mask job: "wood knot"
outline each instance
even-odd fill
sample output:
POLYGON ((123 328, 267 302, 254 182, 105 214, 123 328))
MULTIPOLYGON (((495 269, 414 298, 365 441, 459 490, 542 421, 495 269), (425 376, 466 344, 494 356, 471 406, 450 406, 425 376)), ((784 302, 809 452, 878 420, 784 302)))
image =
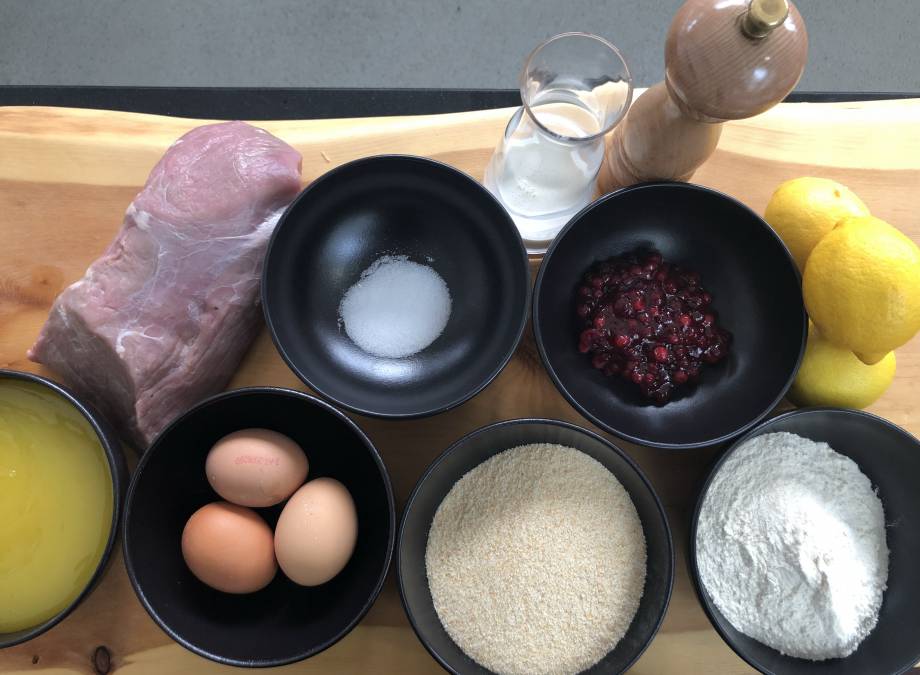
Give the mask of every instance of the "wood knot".
POLYGON ((543 367, 538 351, 532 328, 532 322, 529 320, 522 339, 517 350, 516 355, 520 360, 526 371, 533 373, 542 371, 543 367))
POLYGON ((15 305, 21 305, 43 307, 49 306, 64 286, 64 276, 62 270, 51 266, 37 265, 28 270, 28 278, 24 278, 26 273, 22 270, 10 271, 0 278, 0 302, 7 301, 15 305))
POLYGON ((92 657, 92 663, 94 671, 97 675, 107 675, 111 670, 111 653, 106 646, 100 645, 95 650, 92 657))
POLYGON ((40 659, 41 658, 37 655, 33 655, 32 659, 31 661, 33 665, 37 665, 39 663, 40 659))

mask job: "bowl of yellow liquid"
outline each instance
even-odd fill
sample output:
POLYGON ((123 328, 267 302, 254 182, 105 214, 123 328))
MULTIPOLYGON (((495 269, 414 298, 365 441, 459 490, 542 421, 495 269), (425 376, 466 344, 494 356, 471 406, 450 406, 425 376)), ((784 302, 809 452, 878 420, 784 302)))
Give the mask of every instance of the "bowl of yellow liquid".
POLYGON ((65 618, 101 578, 113 546, 127 481, 127 470, 117 437, 103 418, 62 386, 34 374, 0 369, 0 649, 38 636, 65 618))

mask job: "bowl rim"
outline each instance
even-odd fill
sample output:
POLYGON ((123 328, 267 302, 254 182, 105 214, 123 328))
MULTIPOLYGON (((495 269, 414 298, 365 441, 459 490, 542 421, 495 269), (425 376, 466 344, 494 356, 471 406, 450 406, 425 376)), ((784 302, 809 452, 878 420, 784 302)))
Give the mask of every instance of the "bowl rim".
POLYGON ((177 417, 157 435, 150 447, 141 457, 131 479, 126 499, 122 527, 122 550, 125 567, 132 587, 141 605, 158 626, 173 640, 193 653, 218 663, 239 667, 274 667, 296 663, 316 655, 334 645, 351 632, 366 615, 377 599, 382 590, 392 562, 397 526, 393 488, 386 466, 376 447, 362 429, 346 415, 325 401, 299 390, 275 386, 251 386, 227 390, 203 399, 177 417), (249 396, 253 394, 266 394, 290 397, 316 405, 346 424, 362 443, 376 464, 382 478, 387 498, 390 524, 383 567, 371 593, 358 613, 332 638, 309 649, 302 650, 295 655, 283 658, 244 660, 226 657, 207 651, 181 636, 168 625, 151 606, 146 594, 139 585, 129 549, 130 534, 128 525, 130 518, 136 486, 144 469, 156 450, 160 447, 166 434, 203 408, 226 399, 249 396))
MULTIPOLYGON (((726 645, 747 664, 764 675, 781 675, 779 672, 767 669, 754 658, 749 655, 727 634, 716 620, 711 602, 703 586, 697 565, 696 546, 697 530, 700 512, 711 482, 729 456, 748 440, 762 433, 765 428, 775 423, 793 417, 829 413, 839 415, 865 418, 870 424, 876 424, 893 430, 920 449, 920 441, 908 431, 883 417, 861 410, 829 406, 813 406, 799 408, 783 412, 758 424, 723 450, 711 463, 696 499, 691 517, 687 550, 687 563, 692 584, 699 603, 711 625, 726 645)), ((911 669, 920 659, 920 647, 914 659, 894 670, 888 671, 890 675, 900 675, 911 669)))
POLYGON ((47 620, 33 627, 12 633, 0 633, 0 650, 24 643, 44 633, 65 619, 89 594, 101 580, 111 557, 120 529, 119 525, 123 512, 123 501, 127 485, 127 468, 120 441, 107 420, 93 408, 79 399, 76 394, 67 387, 48 378, 31 372, 0 368, 0 380, 9 379, 30 382, 47 388, 70 404, 86 419, 100 443, 107 462, 112 490, 113 509, 108 539, 93 574, 78 595, 63 609, 47 620), (15 639, 5 640, 4 635, 18 634, 15 639))
POLYGON ((794 381, 803 359, 808 333, 808 316, 802 301, 802 332, 798 357, 785 383, 773 401, 749 421, 733 430, 714 438, 684 443, 676 442, 664 442, 629 434, 618 429, 608 422, 595 415, 576 400, 562 383, 551 362, 544 343, 540 326, 540 299, 546 267, 556 249, 569 231, 575 226, 590 212, 604 203, 630 193, 650 189, 655 190, 667 189, 688 190, 706 193, 718 199, 726 200, 746 211, 764 226, 768 232, 780 246, 801 288, 801 275, 787 247, 779 236, 756 212, 739 200, 723 192, 698 184, 675 181, 651 181, 628 186, 602 196, 578 212, 559 233, 545 253, 535 280, 532 298, 532 328, 538 352, 544 367, 556 388, 579 413, 602 429, 624 440, 643 446, 669 450, 689 450, 724 443, 749 430, 763 420, 783 399, 794 381))
MULTIPOLYGON (((433 459, 416 482, 405 504, 400 522, 396 546, 396 565, 397 583, 401 604, 412 628, 424 648, 445 670, 454 675, 462 675, 436 652, 423 635, 406 599, 401 553, 408 516, 422 487, 448 457, 462 450, 471 439, 480 435, 489 434, 502 427, 530 424, 558 427, 575 431, 600 442, 610 450, 621 457, 636 474, 652 497, 665 529, 669 571, 663 607, 648 638, 625 667, 623 673, 634 665, 655 639, 668 612, 676 575, 676 566, 673 536, 665 508, 653 486, 636 461, 628 454, 611 441, 590 430, 567 421, 545 418, 517 418, 492 423, 472 430, 455 441, 433 459)), ((495 450, 491 457, 509 448, 495 450)))
POLYGON ((505 208, 481 183, 465 172, 447 163, 425 157, 408 154, 389 153, 362 157, 339 165, 320 175, 303 189, 282 213, 267 245, 261 279, 260 297, 264 316, 273 344, 290 370, 306 385, 320 397, 341 408, 365 416, 381 419, 413 420, 440 414, 461 405, 481 392, 498 376, 511 360, 522 340, 529 316, 532 294, 531 278, 529 257, 519 231, 505 208), (518 248, 517 255, 522 263, 524 288, 523 308, 515 336, 502 358, 483 381, 466 393, 442 405, 409 412, 385 413, 364 408, 334 396, 315 383, 296 365, 279 339, 271 313, 268 289, 269 263, 276 240, 291 211, 303 200, 308 198, 315 191, 321 190, 329 180, 341 173, 368 165, 392 162, 408 162, 426 165, 455 174, 464 182, 480 192, 487 200, 494 204, 508 230, 513 234, 518 248))

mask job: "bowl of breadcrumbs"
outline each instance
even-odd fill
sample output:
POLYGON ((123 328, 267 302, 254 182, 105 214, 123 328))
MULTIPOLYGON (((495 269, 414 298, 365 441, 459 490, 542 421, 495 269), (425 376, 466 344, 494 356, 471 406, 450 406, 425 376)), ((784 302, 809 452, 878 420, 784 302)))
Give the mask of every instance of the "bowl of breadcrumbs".
POLYGON ((397 544, 400 593, 410 622, 426 649, 448 672, 526 675, 622 672, 635 662, 656 634, 667 609, 674 577, 673 546, 665 512, 648 479, 622 450, 598 435, 568 423, 549 420, 513 420, 484 427, 459 440, 436 459, 418 482, 406 506, 397 544))

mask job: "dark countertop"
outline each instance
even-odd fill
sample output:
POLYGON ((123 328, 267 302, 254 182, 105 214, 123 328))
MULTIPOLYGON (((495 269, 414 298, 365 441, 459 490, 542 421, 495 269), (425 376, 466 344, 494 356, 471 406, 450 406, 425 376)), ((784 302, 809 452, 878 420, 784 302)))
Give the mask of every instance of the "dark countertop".
MULTIPOLYGON (((516 106, 521 102, 518 90, 447 89, 213 88, 119 87, 0 86, 0 106, 29 105, 94 108, 208 119, 311 119, 444 113, 516 106)), ((786 100, 792 102, 853 101, 920 97, 920 94, 891 93, 793 92, 786 100)))

